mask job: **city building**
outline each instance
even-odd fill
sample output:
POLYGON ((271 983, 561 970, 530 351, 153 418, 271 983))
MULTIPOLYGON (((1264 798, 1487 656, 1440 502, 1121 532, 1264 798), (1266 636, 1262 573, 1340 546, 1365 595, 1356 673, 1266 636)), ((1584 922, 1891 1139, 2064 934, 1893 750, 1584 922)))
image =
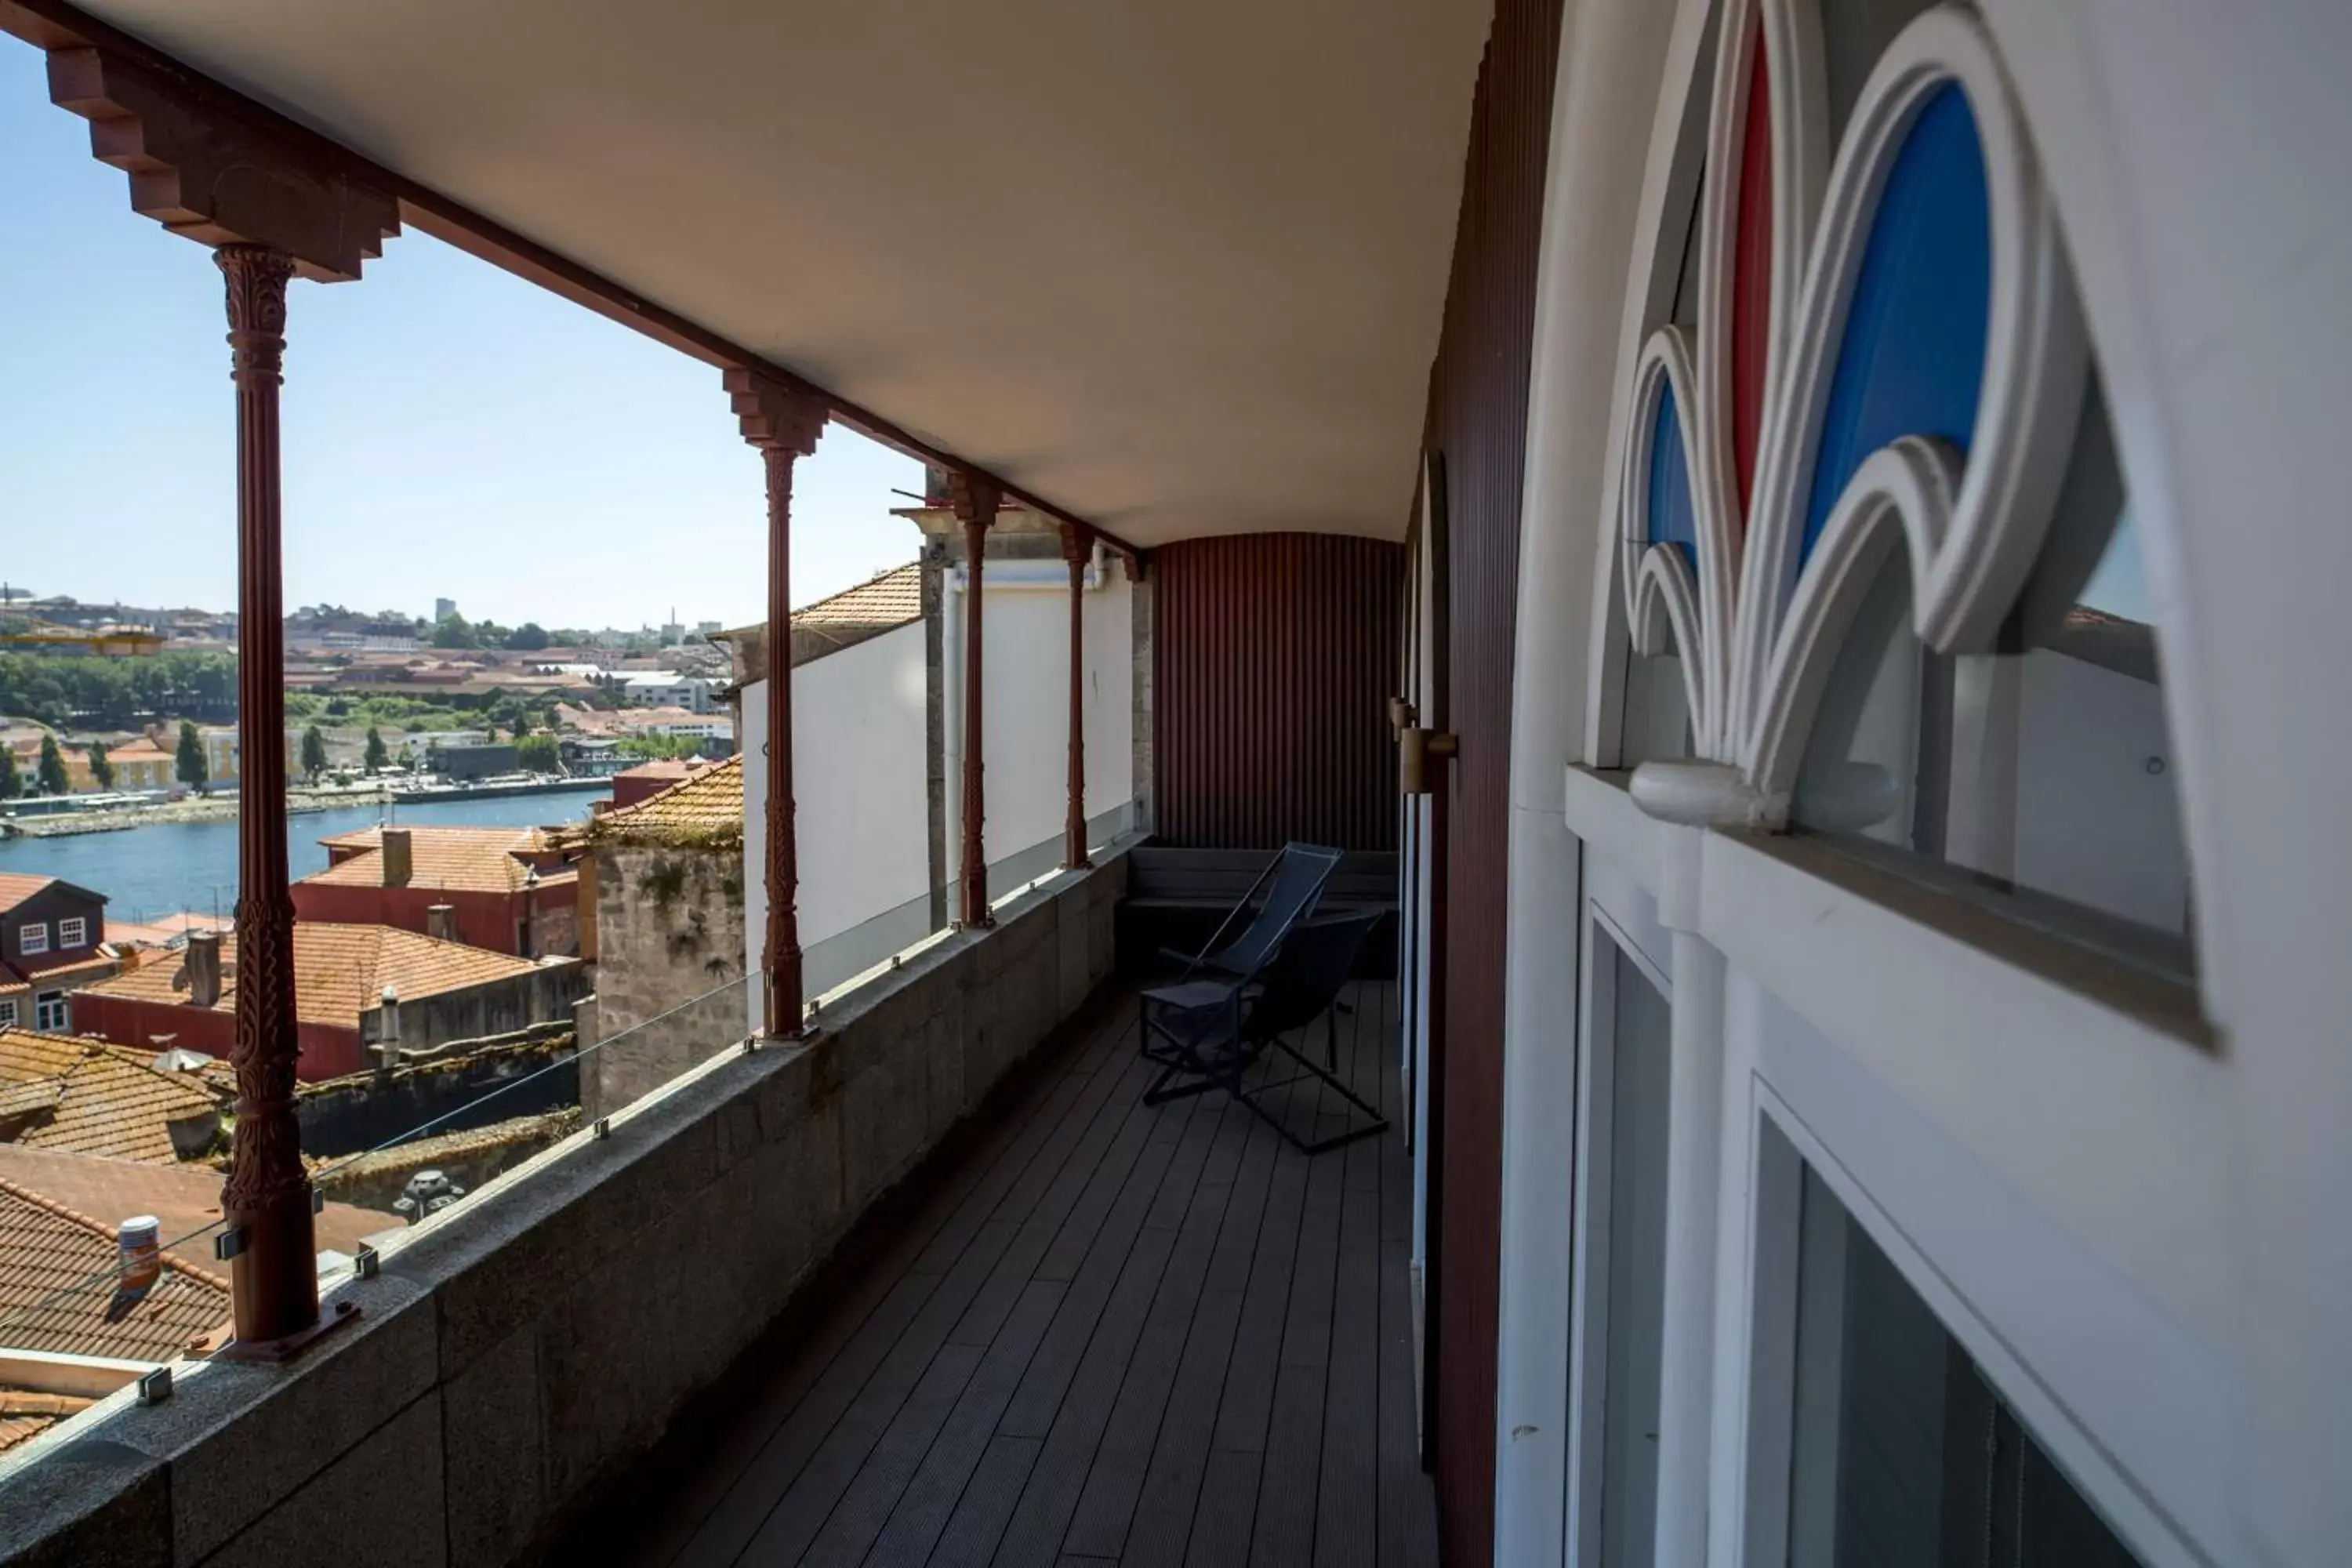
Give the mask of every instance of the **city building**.
MULTIPOLYGON (((411 1048, 480 1037, 563 1018, 590 986, 578 959, 556 957, 528 960, 387 926, 295 922, 293 948, 300 1079, 309 1082, 355 1072, 369 1065, 368 1047, 394 1041, 411 1048)), ((158 1042, 226 1059, 234 1041, 238 939, 198 934, 178 950, 73 994, 75 1027, 127 1045, 152 1046, 158 1042)))
POLYGON ((716 681, 674 671, 646 671, 628 675, 618 689, 624 700, 632 703, 681 709, 692 714, 708 714, 711 709, 711 696, 716 681))
POLYGON ((578 879, 538 830, 388 826, 326 838, 329 866, 291 884, 297 921, 347 925, 387 926, 524 958, 577 954, 578 879))
POLYGON ((458 614, 457 603, 453 598, 439 597, 435 600, 434 617, 436 623, 450 619, 458 614))
MULTIPOLYGON (((747 582, 790 564, 798 465, 852 426, 938 469, 959 566, 954 920, 824 993, 806 984, 817 877, 845 731, 806 712, 782 624, 743 695, 747 1013, 712 1022, 691 1067, 382 1247, 375 1268, 319 1278, 296 1119, 256 1095, 233 1150, 236 1332, 275 1365, 204 1373, 200 1412, 107 1397, 34 1439, 0 1477, 0 1557, 265 1562, 329 1541, 475 1563, 1158 1562, 1704 1568, 1877 1563, 2337 1568, 2352 1538, 2352 1167, 2345 719, 2326 693, 2352 656, 2340 424, 2352 400, 2350 7, 2056 0, 1571 0, 1178 6, 696 6, 649 27, 537 0, 467 10, 16 0, 0 25, 47 52, 47 81, 241 322, 239 552, 278 563, 276 341, 300 363, 309 278, 362 279, 409 222, 713 367, 709 418, 745 438, 742 546, 695 564, 747 582), (1213 922, 1293 843, 1398 858, 1393 982, 1320 914, 1244 951, 1245 974, 1146 1004, 1182 966, 1117 945, 1122 901, 1186 902, 1213 922), (1017 509, 1060 535, 1065 655, 1001 686, 991 537, 1017 509), (1087 628, 1108 613, 1089 572, 1126 580, 1132 832, 1098 837, 1087 628), (1045 798, 1020 790, 995 723, 1025 710, 1045 798), (1007 884, 997 864, 1059 814, 1055 864, 1007 884), (1314 1033, 1274 1075, 1267 1034, 1311 1016, 1314 1033), (1204 995, 1220 1035, 1174 1032, 1204 995)), ((243 659, 275 661, 273 574, 247 570, 243 659)), ((247 1076, 293 1072, 290 1025, 254 1011, 247 1076)), ((243 934, 280 973, 295 938, 259 918, 243 934)))
POLYGON ((113 788, 118 791, 169 791, 175 784, 175 752, 143 732, 108 749, 108 759, 113 773, 113 788))
POLYGON ((121 963, 106 941, 105 896, 51 877, 0 872, 0 1026, 15 1026, 66 1034, 74 1027, 71 994, 74 989, 115 973, 121 963))

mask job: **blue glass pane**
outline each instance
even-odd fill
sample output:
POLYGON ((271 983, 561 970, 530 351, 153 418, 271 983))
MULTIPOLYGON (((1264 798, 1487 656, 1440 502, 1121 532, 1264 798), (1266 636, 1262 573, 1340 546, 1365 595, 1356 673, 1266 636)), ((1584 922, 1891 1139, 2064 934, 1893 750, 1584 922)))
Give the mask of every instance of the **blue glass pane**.
POLYGON ((1654 420, 1653 446, 1649 459, 1647 538, 1652 544, 1672 543, 1679 547, 1696 571, 1696 510, 1675 396, 1670 384, 1662 389, 1654 420))
POLYGON ((1990 293, 1990 218, 1984 163, 1972 112, 1958 87, 1947 84, 1922 108, 1889 174, 1860 267, 1827 404, 1804 522, 1800 559, 1809 555, 1838 498, 1862 462, 1885 444, 1906 434, 1940 437, 1966 454, 1981 391, 1990 293))

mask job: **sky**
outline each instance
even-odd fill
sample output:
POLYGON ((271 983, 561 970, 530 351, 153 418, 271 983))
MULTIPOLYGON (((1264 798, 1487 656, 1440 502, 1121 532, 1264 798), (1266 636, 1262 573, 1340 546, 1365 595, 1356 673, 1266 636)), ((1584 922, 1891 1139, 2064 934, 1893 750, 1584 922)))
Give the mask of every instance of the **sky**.
MULTIPOLYGON (((468 618, 593 628, 711 619, 740 626, 765 616, 765 510, 762 461, 740 438, 717 370, 413 230, 391 240, 360 282, 291 284, 282 412, 285 602, 431 614, 436 597, 452 597, 468 618)), ((15 587, 90 601, 233 609, 236 598, 234 403, 220 276, 207 250, 130 211, 127 176, 89 156, 87 122, 48 103, 41 54, 0 36, 0 577, 15 587)), ((920 464, 836 426, 796 471, 792 578, 796 607, 915 558, 917 530, 887 510, 923 488, 920 464)))

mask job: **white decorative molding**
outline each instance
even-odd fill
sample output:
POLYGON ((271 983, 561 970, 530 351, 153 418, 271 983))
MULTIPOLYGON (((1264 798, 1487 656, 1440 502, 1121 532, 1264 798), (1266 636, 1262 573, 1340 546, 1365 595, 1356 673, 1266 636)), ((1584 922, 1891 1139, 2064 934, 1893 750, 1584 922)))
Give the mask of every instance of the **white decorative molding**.
MULTIPOLYGON (((1919 16, 1890 45, 1864 86, 1824 186, 1819 175, 1825 122, 1818 16, 1804 0, 1728 0, 1718 37, 1707 150, 1709 170, 1699 234, 1698 326, 1655 331, 1639 353, 1618 472, 1616 575, 1634 652, 1680 654, 1696 761, 1729 768, 1742 785, 1647 765, 1633 784, 1636 800, 1668 820, 1782 826, 1819 696, 1862 596, 1898 540, 1909 561, 1915 630, 1933 648, 1949 654, 1988 647, 2039 552, 2071 450, 2089 362, 2084 330, 2051 205, 1990 38, 1972 14, 1948 5, 1919 16), (1927 435, 1900 437, 1867 458, 1846 484, 1809 553, 1801 544, 1825 414, 1855 285, 1888 178, 1924 107, 1952 85, 1967 99, 1986 174, 1991 270, 1985 358, 1967 457, 1927 435), (1731 314, 1747 95, 1759 43, 1767 53, 1774 226, 1767 354, 1753 496, 1738 495, 1732 443, 1731 314), (1648 541, 1651 473, 1660 398, 1672 390, 1697 534, 1692 552, 1648 541)), ((1856 777, 1835 805, 1841 816, 1866 811, 1879 783, 1856 777)))

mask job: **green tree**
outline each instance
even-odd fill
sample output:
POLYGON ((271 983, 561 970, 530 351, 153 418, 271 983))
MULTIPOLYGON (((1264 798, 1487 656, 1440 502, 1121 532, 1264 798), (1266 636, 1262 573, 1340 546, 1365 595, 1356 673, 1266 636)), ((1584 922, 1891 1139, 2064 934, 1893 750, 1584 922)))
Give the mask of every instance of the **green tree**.
POLYGON ((511 715, 510 732, 519 742, 530 735, 531 729, 530 714, 527 709, 518 707, 511 715))
POLYGON ((366 731, 363 762, 365 772, 371 775, 378 774, 388 763, 388 750, 377 728, 372 724, 366 731))
POLYGON ((197 790, 201 794, 208 794, 209 772, 205 748, 194 721, 184 720, 180 723, 175 761, 175 776, 179 782, 197 790))
POLYGON ((0 800, 14 799, 23 794, 24 783, 13 750, 0 743, 0 800))
POLYGON ((536 622, 526 622, 514 629, 505 639, 505 647, 510 649, 524 651, 538 651, 545 648, 551 645, 551 635, 536 622))
POLYGON ((115 772, 109 757, 107 747, 102 741, 93 741, 88 748, 88 766, 93 780, 100 790, 110 791, 115 784, 115 772))
POLYGON ((327 769, 329 762, 324 738, 320 729, 313 724, 304 731, 300 744, 300 767, 313 784, 327 769))
POLYGON ((64 758, 55 735, 51 733, 43 736, 37 773, 39 787, 44 793, 61 795, 68 792, 68 783, 64 758))
POLYGON ((559 744, 554 735, 542 733, 527 736, 521 740, 518 748, 520 766, 525 771, 535 773, 549 774, 558 773, 561 767, 559 744))
POLYGON ((479 643, 473 627, 460 616, 453 615, 437 622, 434 628, 431 638, 434 647, 446 649, 469 649, 478 647, 479 643))

